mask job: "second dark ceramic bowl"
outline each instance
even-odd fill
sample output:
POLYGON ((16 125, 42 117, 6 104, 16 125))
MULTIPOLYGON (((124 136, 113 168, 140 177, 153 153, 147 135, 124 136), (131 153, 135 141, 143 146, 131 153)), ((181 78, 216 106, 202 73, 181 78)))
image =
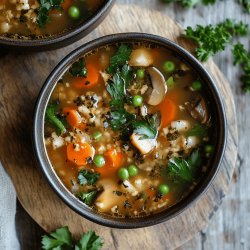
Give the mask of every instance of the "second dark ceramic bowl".
POLYGON ((71 44, 77 41, 85 36, 93 30, 102 22, 109 12, 114 4, 115 0, 106 0, 100 8, 90 17, 87 20, 73 28, 66 31, 60 34, 51 36, 51 37, 39 39, 17 39, 5 37, 0 35, 0 48, 3 47, 3 48, 19 50, 41 51, 48 50, 57 49, 71 44))
POLYGON ((35 112, 33 137, 35 153, 42 171, 50 184, 54 190, 65 203, 75 211, 87 219, 106 226, 118 228, 139 228, 154 225, 163 222, 176 216, 187 208, 204 193, 211 184, 217 173, 223 156, 226 143, 226 122, 225 113, 220 94, 213 80, 203 66, 190 53, 171 41, 161 37, 153 35, 140 33, 125 33, 112 35, 100 38, 89 43, 77 49, 64 58, 53 71, 47 79, 39 95, 35 112), (215 152, 210 167, 197 186, 193 189, 191 193, 175 205, 159 213, 145 217, 139 218, 129 218, 123 219, 99 214, 81 202, 66 188, 57 176, 53 168, 47 155, 44 140, 44 127, 45 111, 52 92, 57 82, 72 63, 85 54, 91 51, 106 45, 126 42, 131 43, 145 42, 167 48, 171 52, 172 52, 192 68, 198 74, 206 89, 208 100, 212 103, 211 107, 211 111, 214 118, 217 134, 214 142, 216 146, 215 152))

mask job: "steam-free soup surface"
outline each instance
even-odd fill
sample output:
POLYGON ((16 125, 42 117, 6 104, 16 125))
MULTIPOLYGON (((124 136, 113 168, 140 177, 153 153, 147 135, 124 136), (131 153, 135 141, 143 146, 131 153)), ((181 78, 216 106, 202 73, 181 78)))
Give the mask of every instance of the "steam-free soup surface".
POLYGON ((171 52, 163 48, 154 47, 149 44, 121 44, 101 48, 78 59, 65 73, 58 82, 52 94, 46 111, 45 132, 45 142, 49 159, 56 172, 63 183, 70 191, 86 205, 91 207, 99 212, 113 216, 128 217, 146 216, 163 210, 174 205, 191 192, 207 169, 214 150, 214 146, 209 137, 213 122, 209 109, 209 104, 204 93, 204 84, 189 66, 180 60, 171 52))
POLYGON ((65 31, 72 28, 88 19, 90 17, 98 10, 105 1, 103 0, 48 0, 0 0, 0 35, 15 37, 36 37, 51 36, 65 31))

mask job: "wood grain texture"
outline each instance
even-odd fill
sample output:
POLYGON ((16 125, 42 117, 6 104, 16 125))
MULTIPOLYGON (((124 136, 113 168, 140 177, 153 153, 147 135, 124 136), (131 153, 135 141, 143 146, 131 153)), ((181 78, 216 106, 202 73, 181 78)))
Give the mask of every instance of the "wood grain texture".
MULTIPOLYGON (((96 37, 116 32, 139 31, 162 35, 176 41, 181 29, 170 19, 163 16, 158 12, 154 12, 134 6, 120 8, 116 6, 103 24, 85 39, 67 48, 46 53, 28 54, 9 54, 1 59, 0 66, 2 72, 1 76, 0 113, 1 120, 0 131, 1 135, 0 142, 0 152, 1 158, 15 184, 21 203, 36 221, 46 230, 50 231, 59 226, 67 224, 73 232, 77 234, 88 229, 93 229, 103 236, 106 242, 105 249, 141 249, 172 249, 179 246, 205 227, 219 206, 227 190, 233 172, 237 149, 237 131, 232 94, 228 83, 212 61, 206 65, 216 80, 224 98, 229 124, 229 132, 228 145, 221 169, 214 183, 206 194, 191 208, 179 216, 166 223, 145 229, 131 230, 116 230, 99 226, 81 218, 64 205, 56 196, 48 186, 36 166, 32 154, 30 135, 34 102, 41 86, 49 72, 69 51, 83 43, 96 37), (154 19, 154 26, 150 21, 154 19), (12 73, 15 68, 15 74, 12 73)), ((182 44, 185 48, 188 44, 182 44)))

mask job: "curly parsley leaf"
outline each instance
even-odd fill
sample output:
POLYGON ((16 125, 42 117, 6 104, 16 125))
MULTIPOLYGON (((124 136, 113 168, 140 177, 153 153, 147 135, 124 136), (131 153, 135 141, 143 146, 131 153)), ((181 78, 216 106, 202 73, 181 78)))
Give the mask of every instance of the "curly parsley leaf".
POLYGON ((132 48, 130 46, 123 44, 118 48, 118 49, 115 55, 112 56, 110 60, 110 65, 108 69, 107 70, 108 73, 115 73, 117 70, 118 69, 124 65, 128 62, 132 51, 132 48))
POLYGON ((102 247, 104 243, 101 237, 100 237, 93 231, 88 231, 87 233, 83 234, 80 240, 74 245, 74 244, 71 233, 68 228, 69 227, 62 227, 51 233, 50 236, 44 235, 41 242, 42 244, 42 249, 47 250, 96 250, 100 250, 102 247))
POLYGON ((98 180, 100 176, 100 174, 98 173, 94 173, 96 172, 89 171, 85 169, 83 169, 79 171, 78 176, 78 180, 80 185, 91 185, 95 184, 98 180))
POLYGON ((239 0, 240 4, 244 7, 246 11, 250 14, 250 0, 239 0))
POLYGON ((94 231, 89 231, 84 235, 83 235, 79 242, 76 244, 75 249, 76 250, 100 250, 102 247, 104 243, 102 239, 97 235, 96 235, 94 231))
POLYGON ((185 180, 183 181, 192 182, 193 180, 193 175, 194 171, 201 163, 201 156, 199 151, 198 149, 194 151, 193 151, 189 158, 186 159, 182 158, 175 157, 170 159, 168 163, 168 169, 169 175, 175 178, 185 180))
POLYGON ((118 109, 115 111, 111 111, 110 114, 110 119, 109 121, 112 129, 115 131, 119 130, 127 126, 130 121, 136 117, 134 115, 129 113, 123 108, 122 109, 118 109))
POLYGON ((126 97, 126 89, 130 84, 133 78, 133 71, 129 65, 127 64, 125 64, 122 68, 122 69, 117 71, 112 78, 108 83, 107 88, 107 90, 113 99, 117 100, 121 100, 122 103, 126 97))
POLYGON ((93 204, 94 200, 96 197, 98 193, 98 191, 96 190, 92 190, 94 191, 84 192, 84 191, 77 194, 77 197, 84 203, 89 206, 91 206, 93 204))
POLYGON ((209 57, 215 55, 216 53, 225 49, 225 46, 231 42, 233 36, 239 35, 244 36, 247 34, 248 29, 248 25, 241 23, 243 22, 235 23, 232 19, 227 19, 225 22, 217 24, 216 26, 210 25, 205 26, 197 25, 195 29, 191 27, 187 27, 185 31, 185 37, 195 41, 197 43, 197 47, 195 50, 197 58, 201 61, 207 61, 209 57))
POLYGON ((40 7, 38 8, 37 21, 38 24, 40 28, 44 28, 47 23, 50 22, 49 12, 53 9, 61 9, 61 5, 64 0, 40 0, 40 7))
POLYGON ((147 139, 154 139, 157 137, 159 125, 160 125, 161 118, 160 117, 160 113, 156 113, 151 117, 141 121, 137 121, 137 120, 132 121, 132 126, 134 130, 134 133, 141 136, 140 139, 140 140, 147 139))
POLYGON ((206 125, 198 124, 197 124, 187 132, 188 137, 189 136, 197 136, 202 138, 206 136, 208 131, 208 127, 206 125))
POLYGON ((56 250, 65 249, 71 249, 73 248, 72 244, 72 236, 68 228, 69 227, 63 227, 56 230, 56 231, 51 233, 50 236, 49 236, 46 235, 42 236, 42 242, 41 240, 42 245, 42 249, 47 250, 51 250, 58 249, 56 250))
POLYGON ((242 70, 244 73, 244 75, 240 77, 243 84, 243 91, 248 92, 250 92, 250 55, 241 43, 236 43, 238 44, 234 45, 232 52, 234 57, 234 64, 237 65, 237 64, 241 65, 242 70))
POLYGON ((199 3, 200 2, 201 2, 205 5, 213 4, 217 1, 215 0, 163 0, 163 2, 168 4, 174 2, 180 3, 182 7, 189 8, 193 7, 199 3))
POLYGON ((57 114, 59 106, 56 102, 52 102, 54 103, 49 103, 46 109, 45 117, 46 121, 50 123, 50 124, 56 128, 57 134, 62 134, 66 132, 66 129, 64 124, 63 121, 58 118, 57 114))
POLYGON ((69 70, 70 74, 77 77, 85 77, 86 79, 87 75, 87 70, 84 59, 82 58, 79 59, 79 60, 73 63, 69 70))

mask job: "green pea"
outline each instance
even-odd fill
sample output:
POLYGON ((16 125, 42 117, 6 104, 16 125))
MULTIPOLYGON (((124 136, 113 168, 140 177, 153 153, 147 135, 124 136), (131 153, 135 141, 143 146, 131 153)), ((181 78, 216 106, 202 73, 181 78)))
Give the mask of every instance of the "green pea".
POLYGON ((168 78, 166 82, 167 86, 170 88, 174 86, 174 78, 172 76, 168 78))
POLYGON ((201 82, 197 80, 198 81, 194 81, 191 86, 191 88, 195 91, 201 90, 202 88, 202 83, 201 82))
POLYGON ((213 153, 214 149, 214 146, 209 144, 204 146, 206 147, 204 148, 205 152, 209 154, 212 153, 213 153))
POLYGON ((138 107, 140 107, 142 105, 143 101, 143 100, 142 96, 138 95, 135 95, 133 98, 133 102, 132 100, 133 106, 138 107))
POLYGON ((138 79, 144 79, 145 75, 145 70, 143 69, 138 69, 136 75, 138 79))
POLYGON ((171 61, 166 61, 165 63, 164 61, 163 68, 166 73, 170 73, 174 71, 175 69, 175 64, 171 61))
POLYGON ((164 184, 161 184, 158 188, 158 192, 162 195, 164 195, 168 193, 169 193, 170 190, 168 185, 164 184))
POLYGON ((92 136, 95 141, 99 141, 102 137, 102 133, 99 131, 95 131, 92 135, 92 136))
POLYGON ((71 6, 68 10, 68 12, 69 16, 73 19, 79 19, 80 15, 80 11, 78 7, 74 6, 71 6))
POLYGON ((127 180, 129 177, 129 173, 127 169, 125 168, 120 168, 118 172, 118 175, 121 180, 127 180))
POLYGON ((103 167, 105 164, 105 158, 101 155, 96 155, 93 160, 94 164, 98 167, 103 167))
POLYGON ((132 164, 132 165, 129 166, 128 169, 129 176, 136 176, 138 174, 138 170, 137 166, 132 164))

